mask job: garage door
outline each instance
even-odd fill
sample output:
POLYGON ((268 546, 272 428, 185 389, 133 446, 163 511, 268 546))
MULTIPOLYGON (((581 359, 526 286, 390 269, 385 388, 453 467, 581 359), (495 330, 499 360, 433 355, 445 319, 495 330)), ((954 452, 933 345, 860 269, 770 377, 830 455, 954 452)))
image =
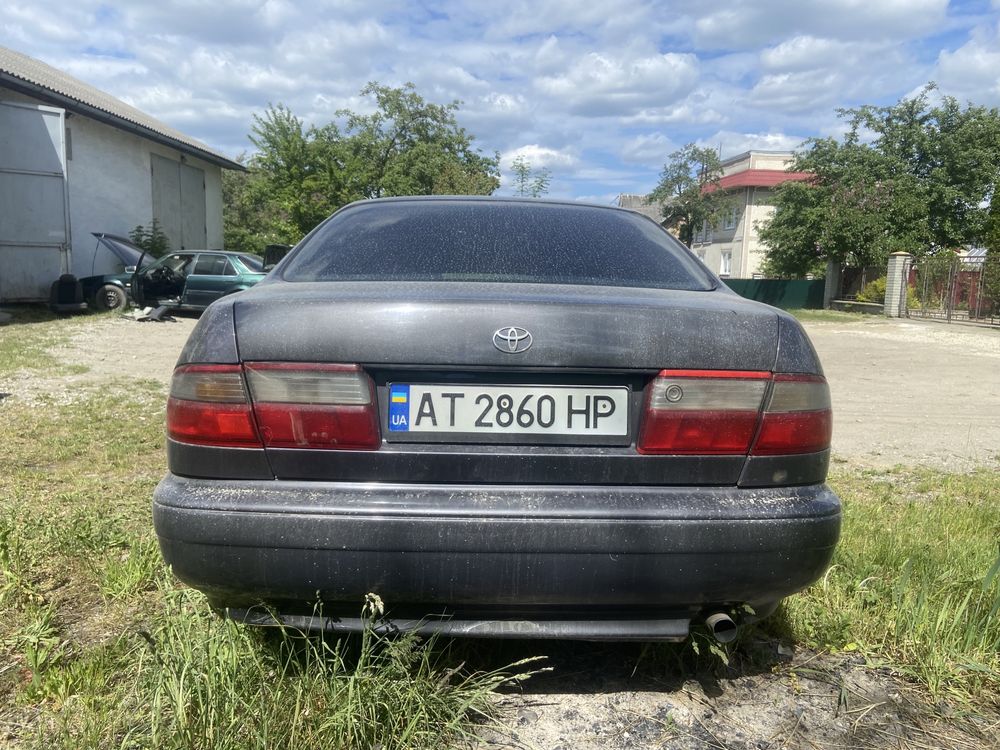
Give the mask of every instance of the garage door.
POLYGON ((151 160, 153 215, 170 241, 170 250, 205 249, 207 244, 205 171, 152 153, 151 160))
POLYGON ((70 269, 68 221, 68 199, 66 176, 64 110, 38 105, 0 102, 0 302, 47 300, 51 283, 70 269))

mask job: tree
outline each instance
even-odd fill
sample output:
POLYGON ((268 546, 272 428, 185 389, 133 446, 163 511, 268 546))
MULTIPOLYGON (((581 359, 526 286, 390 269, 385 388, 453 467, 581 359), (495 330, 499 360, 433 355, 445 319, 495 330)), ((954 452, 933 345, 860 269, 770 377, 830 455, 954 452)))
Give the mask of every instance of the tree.
POLYGON ((676 231, 681 241, 690 247, 695 232, 705 223, 712 224, 718 223, 723 212, 731 206, 732 198, 719 188, 719 181, 722 176, 721 162, 715 150, 708 148, 700 148, 690 142, 681 149, 670 154, 661 174, 660 182, 647 197, 646 202, 660 204, 665 226, 676 231))
POLYGON ((254 115, 250 138, 257 150, 246 162, 249 171, 228 173, 224 176, 225 236, 227 246, 258 251, 273 241, 293 244, 335 210, 353 200, 395 195, 440 194, 491 194, 499 185, 499 156, 485 156, 473 147, 474 138, 456 123, 457 101, 443 106, 426 102, 409 83, 397 89, 370 82, 361 94, 375 98, 375 111, 364 115, 345 110, 337 112, 340 122, 308 127, 284 105, 269 106, 262 115, 254 115))
POLYGON ((1000 112, 972 105, 963 108, 952 97, 942 97, 937 105, 930 104, 935 85, 929 84, 916 96, 891 106, 870 106, 837 111, 849 128, 841 141, 831 138, 807 140, 805 150, 797 154, 791 170, 812 172, 815 176, 809 183, 785 183, 776 188, 774 217, 760 229, 760 239, 768 247, 766 270, 777 275, 799 275, 821 269, 828 261, 855 266, 882 265, 891 252, 904 251, 920 256, 966 245, 982 234, 986 213, 983 202, 993 191, 1000 164, 1000 112))
POLYGON ((551 178, 549 170, 545 168, 534 170, 524 155, 519 155, 512 160, 511 168, 514 175, 514 196, 537 198, 547 193, 551 178))
POLYGON ((439 105, 426 102, 416 91, 412 82, 395 89, 371 81, 360 94, 376 98, 376 111, 364 116, 344 109, 337 114, 347 120, 344 144, 346 161, 345 167, 353 193, 358 197, 371 198, 395 195, 439 194, 444 191, 465 194, 491 194, 499 185, 499 156, 483 156, 473 145, 474 138, 458 125, 455 116, 460 102, 439 105))
POLYGON ((983 244, 986 250, 981 280, 983 297, 992 302, 993 315, 1000 315, 1000 195, 996 189, 991 198, 990 208, 985 225, 983 237, 983 244))

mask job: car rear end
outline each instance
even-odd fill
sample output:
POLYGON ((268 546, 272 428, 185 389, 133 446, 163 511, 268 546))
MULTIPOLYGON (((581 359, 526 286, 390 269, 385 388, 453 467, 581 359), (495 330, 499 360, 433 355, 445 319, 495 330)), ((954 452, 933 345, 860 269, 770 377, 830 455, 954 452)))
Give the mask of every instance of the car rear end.
POLYGON ((154 518, 164 556, 181 579, 206 592, 214 605, 252 623, 273 617, 308 627, 355 629, 364 594, 379 593, 396 625, 465 635, 634 639, 683 639, 692 620, 716 614, 767 613, 781 599, 814 581, 827 566, 839 533, 840 503, 825 484, 831 427, 829 393, 814 351, 794 318, 733 295, 651 221, 617 210, 532 201, 409 200, 364 203, 339 212, 290 254, 266 281, 235 299, 211 305, 194 331, 175 372, 168 409, 169 474, 155 491, 154 518))

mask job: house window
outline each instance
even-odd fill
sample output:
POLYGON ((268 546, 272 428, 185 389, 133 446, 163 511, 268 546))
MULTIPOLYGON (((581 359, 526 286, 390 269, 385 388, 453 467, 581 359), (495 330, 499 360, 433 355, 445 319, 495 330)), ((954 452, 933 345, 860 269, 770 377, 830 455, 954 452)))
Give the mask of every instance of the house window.
POLYGON ((698 250, 697 250, 696 254, 699 259, 699 260, 704 261, 705 257, 705 251, 704 249, 700 249, 698 250))
POLYGON ((738 208, 734 206, 726 213, 724 220, 724 230, 732 230, 736 228, 738 219, 738 208))
POLYGON ((729 276, 731 273, 731 269, 732 251, 724 251, 721 253, 720 268, 719 276, 729 276))

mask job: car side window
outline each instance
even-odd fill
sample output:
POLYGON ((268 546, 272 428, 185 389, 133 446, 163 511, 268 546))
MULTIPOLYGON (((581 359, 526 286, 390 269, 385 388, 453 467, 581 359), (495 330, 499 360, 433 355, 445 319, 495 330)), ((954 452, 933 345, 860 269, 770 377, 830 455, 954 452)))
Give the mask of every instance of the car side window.
POLYGON ((233 266, 225 256, 215 255, 201 255, 198 259, 193 273, 196 275, 218 275, 230 276, 237 274, 233 266))

